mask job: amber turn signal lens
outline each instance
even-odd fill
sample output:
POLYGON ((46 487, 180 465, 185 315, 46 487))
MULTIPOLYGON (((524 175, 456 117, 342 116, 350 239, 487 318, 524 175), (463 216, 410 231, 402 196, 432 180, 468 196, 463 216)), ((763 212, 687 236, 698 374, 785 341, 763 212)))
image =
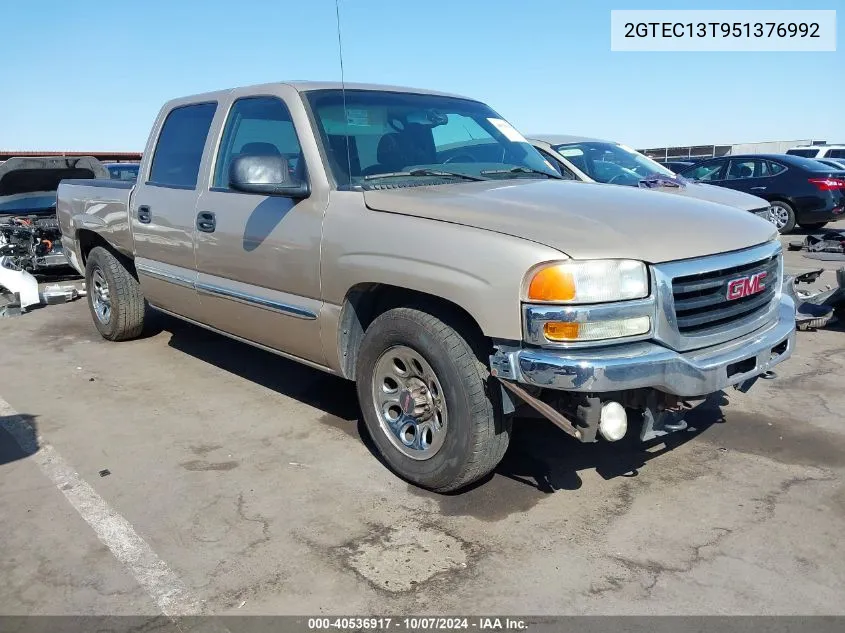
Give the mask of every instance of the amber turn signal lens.
POLYGON ((575 298, 576 291, 574 278, 571 272, 560 266, 550 266, 537 272, 531 281, 528 292, 528 299, 538 301, 569 301, 575 298))
POLYGON ((574 341, 578 339, 579 329, 579 323, 573 322, 548 322, 544 324, 544 333, 546 338, 551 341, 574 341))

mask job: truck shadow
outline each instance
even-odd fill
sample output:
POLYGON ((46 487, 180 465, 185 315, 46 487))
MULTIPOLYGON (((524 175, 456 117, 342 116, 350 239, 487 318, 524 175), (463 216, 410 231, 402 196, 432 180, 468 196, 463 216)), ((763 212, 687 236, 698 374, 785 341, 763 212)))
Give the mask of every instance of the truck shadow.
POLYGON ((249 253, 259 247, 279 224, 293 207, 296 202, 288 198, 270 196, 257 205, 249 217, 246 224, 243 237, 243 249, 249 253))
MULTIPOLYGON (((614 443, 602 442, 581 444, 544 419, 518 418, 514 420, 510 448, 495 472, 459 494, 473 496, 478 488, 499 489, 506 480, 525 490, 531 489, 542 496, 560 490, 576 490, 582 486, 580 471, 593 470, 606 480, 618 477, 635 477, 648 462, 692 440, 713 424, 723 421, 719 399, 696 408, 689 418, 696 428, 647 443, 640 442, 637 425, 633 425, 625 439, 614 443)), ((383 463, 363 422, 353 383, 318 371, 161 314, 157 314, 157 328, 169 333, 171 347, 231 373, 322 411, 321 422, 359 439, 379 461, 383 463)), ((429 494, 414 488, 421 495, 429 494)))
POLYGON ((35 416, 27 414, 19 414, 15 415, 0 415, 0 466, 29 457, 39 450, 37 425, 35 416))
POLYGON ((647 463, 679 447, 695 438, 714 424, 724 422, 720 397, 696 407, 686 418, 691 427, 687 430, 645 442, 639 440, 639 420, 633 420, 626 437, 617 442, 598 441, 594 443, 584 444, 568 436, 545 419, 527 418, 515 418, 510 447, 496 472, 500 475, 533 487, 546 494, 561 490, 575 490, 583 486, 579 471, 593 470, 605 480, 621 477, 636 477, 647 463))
POLYGON ((318 409, 339 421, 350 421, 347 426, 354 427, 354 421, 360 417, 353 383, 223 336, 155 311, 150 331, 170 333, 169 346, 230 373, 318 409))

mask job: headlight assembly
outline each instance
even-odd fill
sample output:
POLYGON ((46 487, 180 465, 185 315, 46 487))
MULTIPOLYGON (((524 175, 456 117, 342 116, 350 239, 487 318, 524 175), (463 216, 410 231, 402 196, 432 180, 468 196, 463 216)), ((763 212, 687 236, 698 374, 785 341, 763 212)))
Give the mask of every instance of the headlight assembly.
POLYGON ((643 262, 631 260, 571 260, 543 265, 531 271, 526 281, 525 300, 532 302, 575 304, 590 304, 643 298, 648 295, 649 287, 647 268, 643 262))

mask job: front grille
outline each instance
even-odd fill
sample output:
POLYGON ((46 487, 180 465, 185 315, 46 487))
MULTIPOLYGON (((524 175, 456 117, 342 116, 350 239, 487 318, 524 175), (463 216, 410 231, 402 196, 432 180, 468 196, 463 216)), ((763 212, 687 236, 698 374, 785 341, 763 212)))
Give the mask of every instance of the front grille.
POLYGON ((677 328, 680 334, 687 336, 707 333, 712 330, 724 327, 766 311, 775 297, 779 286, 779 254, 767 258, 728 268, 675 278, 671 280, 677 328), (765 288, 760 292, 736 299, 728 299, 728 285, 730 281, 756 274, 761 272, 766 272, 764 283, 765 288))

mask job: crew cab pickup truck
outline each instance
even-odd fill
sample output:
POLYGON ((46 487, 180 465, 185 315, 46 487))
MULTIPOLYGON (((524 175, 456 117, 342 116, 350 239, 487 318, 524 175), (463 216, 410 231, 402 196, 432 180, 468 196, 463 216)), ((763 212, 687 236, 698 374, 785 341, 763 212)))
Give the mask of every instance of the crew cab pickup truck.
POLYGON ((182 98, 165 104, 153 126, 136 182, 65 180, 58 189, 58 217, 71 263, 86 276, 92 320, 105 339, 120 341, 141 335, 147 306, 355 382, 363 416, 377 449, 395 474, 437 492, 459 489, 491 472, 506 451, 516 410, 531 407, 582 442, 619 440, 630 430, 647 439, 684 428, 683 410, 729 385, 744 390, 793 352, 794 302, 782 289, 783 263, 776 230, 768 221, 720 204, 636 189, 564 181, 518 131, 484 103, 448 94, 383 86, 321 83, 277 83, 182 98), (471 150, 482 143, 493 147, 482 163, 471 150))

